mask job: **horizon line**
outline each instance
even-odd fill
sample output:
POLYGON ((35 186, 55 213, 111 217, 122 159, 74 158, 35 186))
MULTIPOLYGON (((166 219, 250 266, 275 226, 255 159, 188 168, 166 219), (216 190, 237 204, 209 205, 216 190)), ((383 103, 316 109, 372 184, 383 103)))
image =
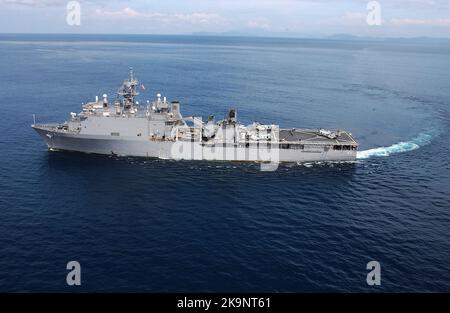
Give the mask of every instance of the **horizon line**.
POLYGON ((173 36, 196 37, 224 37, 261 38, 284 39, 299 39, 344 40, 372 40, 376 41, 391 40, 433 40, 450 41, 450 37, 417 36, 399 36, 385 37, 352 35, 347 33, 342 33, 320 36, 306 35, 297 35, 299 36, 291 35, 283 36, 275 35, 253 34, 243 34, 228 32, 195 32, 187 34, 185 33, 164 34, 160 33, 91 33, 45 32, 28 33, 26 32, 0 32, 0 35, 61 35, 96 36, 102 36, 106 35, 117 36, 173 36))

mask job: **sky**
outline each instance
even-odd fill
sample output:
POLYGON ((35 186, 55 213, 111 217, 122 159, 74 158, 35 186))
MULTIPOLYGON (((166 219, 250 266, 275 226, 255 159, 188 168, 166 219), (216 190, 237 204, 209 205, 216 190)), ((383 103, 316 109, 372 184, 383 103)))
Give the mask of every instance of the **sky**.
POLYGON ((69 1, 59 0, 0 0, 0 33, 102 33, 125 34, 186 34, 207 33, 218 34, 294 37, 325 37, 337 34, 346 34, 358 36, 383 37, 433 37, 450 38, 450 0, 378 0, 379 10, 366 0, 164 0, 157 1, 149 0, 79 0, 80 8, 80 25, 71 25, 78 21, 74 16, 74 7, 67 8, 69 1), (369 25, 367 21, 369 13, 372 19, 376 13, 381 25, 369 25), (67 22, 68 13, 71 21, 67 22))

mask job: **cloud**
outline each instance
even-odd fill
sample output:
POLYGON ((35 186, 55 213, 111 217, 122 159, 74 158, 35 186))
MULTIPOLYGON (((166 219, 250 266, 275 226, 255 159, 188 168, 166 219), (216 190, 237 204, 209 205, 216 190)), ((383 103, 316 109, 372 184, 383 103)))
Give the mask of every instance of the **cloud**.
POLYGON ((183 14, 174 14, 170 16, 176 19, 194 24, 214 24, 223 22, 225 19, 219 15, 215 13, 213 13, 195 12, 197 13, 183 14))
MULTIPOLYGON (((346 33, 359 35, 377 31, 383 36, 405 35, 450 36, 450 0, 377 0, 381 3, 382 27, 377 28, 369 27, 366 20, 369 12, 366 6, 369 0, 218 0, 193 0, 187 1, 179 0, 159 1, 137 0, 77 0, 82 4, 83 24, 79 31, 90 32, 116 32, 163 33, 216 32, 239 31, 265 35, 276 33, 300 35, 324 35, 338 33, 346 33)), ((67 0, 0 0, 0 24, 2 31, 45 32, 51 31, 66 32, 65 17, 67 0), (47 16, 58 16, 60 19, 52 19, 47 16)))
POLYGON ((126 7, 121 10, 111 11, 106 10, 98 9, 95 10, 95 14, 98 16, 109 17, 132 18, 162 18, 167 16, 168 15, 156 12, 139 12, 128 7, 126 7))
POLYGON ((270 27, 270 21, 266 18, 254 18, 247 21, 247 26, 251 28, 265 29, 269 29, 270 27))
POLYGON ((450 19, 401 19, 397 19, 395 18, 390 20, 390 24, 393 25, 398 26, 409 25, 430 26, 445 26, 450 27, 450 19))
POLYGON ((317 23, 320 26, 339 26, 358 27, 363 25, 367 25, 366 22, 368 12, 363 12, 349 11, 340 16, 336 17, 331 17, 319 19, 317 23))
POLYGON ((121 18, 128 19, 155 19, 167 21, 171 20, 185 22, 193 24, 214 24, 221 23, 226 20, 218 14, 214 13, 201 12, 187 13, 167 13, 144 11, 137 11, 128 7, 119 10, 113 11, 103 10, 99 9, 95 10, 95 15, 98 17, 121 18))
POLYGON ((68 1, 62 0, 0 0, 0 5, 15 5, 19 6, 36 7, 44 7, 60 5, 66 5, 68 1))
MULTIPOLYGON (((415 7, 413 8, 428 9, 432 8, 437 9, 444 9, 449 7, 449 3, 448 0, 397 0, 395 1, 389 2, 389 4, 395 7, 404 8, 410 8, 415 7)), ((382 5, 384 4, 381 1, 382 5)))
POLYGON ((342 20, 346 22, 365 22, 368 14, 367 12, 347 12, 342 16, 342 20))

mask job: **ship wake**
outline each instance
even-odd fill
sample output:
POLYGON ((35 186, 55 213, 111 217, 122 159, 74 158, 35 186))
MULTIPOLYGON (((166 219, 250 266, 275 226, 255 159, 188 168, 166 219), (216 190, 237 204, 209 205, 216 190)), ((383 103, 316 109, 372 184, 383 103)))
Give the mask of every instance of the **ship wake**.
POLYGON ((412 151, 417 149, 428 144, 438 135, 438 131, 433 129, 425 131, 412 139, 408 141, 400 142, 387 147, 383 147, 375 148, 357 152, 357 159, 366 159, 372 157, 384 157, 389 156, 393 154, 412 151))

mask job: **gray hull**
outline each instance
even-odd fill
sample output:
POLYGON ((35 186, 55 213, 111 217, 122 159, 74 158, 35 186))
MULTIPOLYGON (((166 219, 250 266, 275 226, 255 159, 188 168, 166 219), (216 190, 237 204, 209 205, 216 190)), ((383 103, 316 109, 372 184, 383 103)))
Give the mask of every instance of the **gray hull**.
POLYGON ((179 141, 160 141, 150 140, 144 137, 121 137, 117 138, 109 136, 97 135, 88 135, 65 133, 50 131, 47 129, 34 126, 33 127, 46 143, 49 149, 61 150, 110 155, 146 157, 169 159, 208 160, 245 161, 268 162, 308 162, 331 161, 354 161, 356 158, 356 150, 350 150, 348 151, 327 149, 306 151, 306 150, 272 148, 252 146, 248 147, 236 145, 216 146, 211 146, 205 145, 199 142, 179 141))

